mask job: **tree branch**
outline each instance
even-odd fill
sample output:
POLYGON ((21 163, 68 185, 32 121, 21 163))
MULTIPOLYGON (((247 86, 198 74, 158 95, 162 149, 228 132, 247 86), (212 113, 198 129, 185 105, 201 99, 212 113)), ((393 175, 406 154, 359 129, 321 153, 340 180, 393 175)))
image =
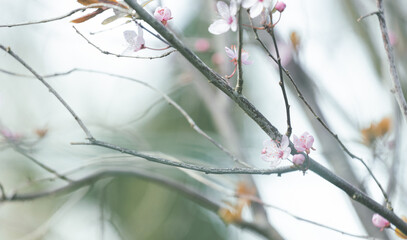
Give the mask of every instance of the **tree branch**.
POLYGON ((238 50, 237 69, 237 81, 235 89, 238 94, 242 94, 243 86, 243 78, 242 61, 241 57, 242 53, 243 41, 243 37, 242 18, 242 8, 241 4, 239 4, 238 15, 238 20, 237 18, 238 24, 238 50))

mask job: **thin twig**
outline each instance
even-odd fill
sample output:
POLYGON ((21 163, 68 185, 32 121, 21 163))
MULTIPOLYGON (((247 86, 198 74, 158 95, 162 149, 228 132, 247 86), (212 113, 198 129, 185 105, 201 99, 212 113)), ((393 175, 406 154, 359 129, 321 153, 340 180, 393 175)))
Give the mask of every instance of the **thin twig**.
POLYGON ((401 87, 399 75, 396 67, 394 54, 392 46, 390 43, 387 26, 384 14, 383 0, 377 0, 376 3, 378 11, 373 12, 363 16, 357 19, 358 22, 368 17, 375 15, 378 17, 380 28, 382 35, 383 42, 389 65, 390 71, 390 76, 392 83, 393 87, 391 91, 395 96, 395 98, 398 104, 405 121, 407 122, 407 103, 405 98, 401 87))
POLYGON ((90 8, 105 7, 115 9, 125 13, 132 14, 132 12, 123 8, 110 4, 100 3, 96 3, 98 4, 93 4, 73 10, 68 13, 61 16, 43 20, 38 21, 34 21, 22 23, 12 24, 8 24, 0 25, 0 28, 7 27, 15 27, 29 25, 39 24, 51 22, 61 20, 70 16, 77 12, 82 11, 83 11, 90 8))
POLYGON ((375 11, 375 12, 370 13, 360 17, 357 19, 357 22, 359 22, 363 20, 368 17, 369 17, 373 15, 377 15, 381 13, 379 11, 375 11))
POLYGON ((291 136, 292 132, 291 120, 290 113, 290 106, 285 88, 283 77, 281 60, 279 52, 277 43, 274 32, 274 27, 269 28, 268 26, 266 29, 269 34, 272 38, 274 45, 276 53, 278 66, 279 70, 280 81, 279 84, 281 88, 284 100, 286 110, 286 114, 287 128, 286 134, 288 138, 291 136))
POLYGON ((28 154, 16 144, 10 143, 10 145, 15 151, 29 159, 34 163, 48 172, 54 175, 60 179, 64 180, 68 182, 72 182, 74 181, 65 176, 60 174, 55 170, 42 163, 42 162, 38 160, 32 156, 28 154))
POLYGON ((242 64, 242 60, 241 55, 242 57, 243 37, 242 19, 242 15, 241 12, 243 8, 242 8, 241 4, 239 4, 238 17, 238 50, 237 69, 237 80, 235 90, 238 94, 242 94, 243 86, 243 75, 242 64))
POLYGON ((397 103, 399 104, 400 110, 403 115, 405 121, 407 122, 407 103, 404 97, 400 82, 399 74, 398 73, 395 62, 395 59, 392 47, 390 43, 386 22, 384 15, 383 0, 377 0, 377 8, 379 9, 379 13, 375 15, 377 15, 379 20, 384 46, 388 59, 390 71, 390 74, 393 86, 392 92, 395 96, 397 103))
POLYGON ((90 132, 87 128, 83 123, 82 121, 73 110, 59 94, 55 91, 53 87, 46 82, 43 77, 42 77, 35 71, 24 61, 9 48, 10 47, 7 48, 0 44, 0 48, 9 54, 27 69, 39 80, 45 85, 48 89, 62 104, 70 113, 74 118, 80 126, 86 135, 88 140, 92 141, 94 138, 90 132))
POLYGON ((172 50, 161 55, 157 56, 145 57, 139 56, 135 56, 123 55, 109 52, 102 49, 93 43, 88 39, 74 26, 73 27, 78 35, 79 35, 84 39, 86 40, 88 44, 89 44, 95 48, 102 53, 108 55, 112 55, 118 57, 127 58, 146 59, 153 59, 162 58, 167 56, 174 52, 176 52, 176 50, 172 50))
POLYGON ((158 34, 154 33, 150 30, 148 28, 144 27, 144 25, 138 22, 137 22, 135 18, 133 18, 133 21, 143 29, 145 30, 151 35, 155 37, 164 43, 169 46, 171 46, 170 43, 169 43, 158 34))

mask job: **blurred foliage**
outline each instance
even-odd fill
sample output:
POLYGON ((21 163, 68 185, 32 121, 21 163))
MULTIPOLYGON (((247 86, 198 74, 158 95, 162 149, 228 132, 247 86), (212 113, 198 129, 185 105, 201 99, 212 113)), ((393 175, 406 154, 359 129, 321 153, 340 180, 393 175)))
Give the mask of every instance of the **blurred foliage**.
POLYGON ((221 222, 215 214, 210 214, 203 208, 182 196, 164 187, 143 181, 126 178, 119 178, 109 185, 107 192, 107 202, 109 206, 114 213, 113 221, 117 222, 123 235, 128 237, 128 239, 175 239, 227 239, 226 229, 224 224, 218 224, 221 222))

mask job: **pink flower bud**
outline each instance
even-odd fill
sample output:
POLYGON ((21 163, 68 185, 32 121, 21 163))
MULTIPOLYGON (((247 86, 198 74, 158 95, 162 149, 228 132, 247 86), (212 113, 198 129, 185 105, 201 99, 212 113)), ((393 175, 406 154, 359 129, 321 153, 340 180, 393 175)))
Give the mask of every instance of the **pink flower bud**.
POLYGON ((292 160, 295 165, 301 165, 303 164, 305 160, 305 156, 302 154, 297 154, 293 156, 293 160, 292 160))
POLYGON ((286 7, 286 4, 284 2, 280 2, 280 1, 276 3, 275 8, 279 13, 280 11, 280 13, 284 11, 286 7))
POLYGON ((373 225, 379 228, 381 228, 380 231, 383 231, 384 228, 386 228, 390 227, 390 222, 386 219, 384 218, 380 215, 376 213, 375 213, 372 218, 372 221, 373 225))
POLYGON ((162 24, 166 26, 168 21, 172 19, 171 14, 171 12, 169 8, 165 7, 157 7, 154 13, 154 16, 157 20, 162 22, 162 24))

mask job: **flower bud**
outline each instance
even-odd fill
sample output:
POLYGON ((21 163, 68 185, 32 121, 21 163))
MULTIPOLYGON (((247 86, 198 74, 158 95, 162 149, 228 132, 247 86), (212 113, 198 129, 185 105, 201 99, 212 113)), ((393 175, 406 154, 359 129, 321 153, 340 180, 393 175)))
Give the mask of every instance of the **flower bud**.
POLYGON ((390 222, 386 219, 380 215, 376 213, 375 213, 372 218, 372 221, 373 225, 379 228, 381 228, 381 230, 382 232, 384 228, 386 228, 390 227, 390 222))
POLYGON ((275 8, 279 13, 280 11, 280 13, 284 11, 286 7, 286 4, 284 2, 280 2, 280 1, 276 3, 275 8))
POLYGON ((303 164, 305 160, 305 156, 302 154, 297 154, 293 156, 293 160, 292 160, 295 165, 301 165, 303 164))

